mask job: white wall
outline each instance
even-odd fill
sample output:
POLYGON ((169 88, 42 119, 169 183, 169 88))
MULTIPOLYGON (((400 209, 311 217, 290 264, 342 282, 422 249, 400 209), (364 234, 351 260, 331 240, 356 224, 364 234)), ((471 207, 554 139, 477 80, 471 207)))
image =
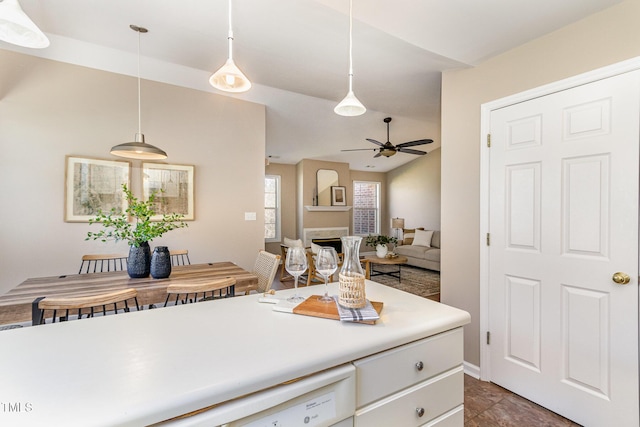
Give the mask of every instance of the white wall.
MULTIPOLYGON (((135 78, 0 50, 0 199, 0 295, 6 292, 28 278, 73 273, 78 271, 81 255, 88 253, 128 252, 127 243, 109 244, 84 240, 88 230, 98 231, 99 225, 63 222, 65 154, 110 159, 109 149, 114 145, 132 140, 137 129, 137 87, 135 78)), ((173 231, 150 244, 189 249, 192 262, 232 261, 251 270, 258 250, 264 247, 263 207, 265 140, 265 106, 205 92, 142 80, 142 130, 148 142, 165 150, 169 155, 167 163, 195 165, 196 220, 189 222, 189 228, 173 231), (244 221, 244 212, 257 212, 257 221, 244 221)))
POLYGON ((411 162, 388 172, 387 182, 388 196, 388 218, 405 218, 405 228, 423 227, 427 229, 440 230, 441 194, 441 149, 436 149, 427 155, 417 158, 411 162))
POLYGON ((465 329, 465 361, 477 366, 480 362, 479 291, 479 250, 481 242, 479 218, 479 196, 480 150, 486 145, 480 134, 480 105, 484 103, 640 55, 640 27, 638 23, 640 4, 639 0, 629 0, 492 59, 472 69, 446 71, 443 76, 442 105, 442 241, 445 249, 442 254, 441 276, 442 288, 441 299, 444 303, 468 310, 473 320, 465 329))

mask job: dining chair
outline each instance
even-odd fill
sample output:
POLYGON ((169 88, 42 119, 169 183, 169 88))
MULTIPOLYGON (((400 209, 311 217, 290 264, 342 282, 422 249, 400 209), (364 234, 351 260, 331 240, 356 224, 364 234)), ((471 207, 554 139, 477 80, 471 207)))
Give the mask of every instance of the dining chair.
POLYGON ((259 293, 265 293, 269 291, 276 275, 281 258, 280 255, 273 254, 263 250, 260 250, 258 254, 252 273, 258 276, 258 284, 253 286, 248 286, 240 290, 245 292, 245 295, 249 295, 250 292, 255 291, 259 293))
POLYGON ((287 272, 285 268, 285 263, 287 252, 289 247, 296 246, 304 246, 304 245, 301 239, 291 239, 284 236, 283 241, 281 245, 281 258, 282 262, 280 274, 280 281, 294 280, 294 277, 287 272))
MULTIPOLYGON (((324 283, 324 278, 317 271, 315 266, 315 262, 316 254, 311 250, 306 250, 307 257, 308 269, 306 273, 306 286, 310 286, 313 282, 324 283)), ((339 254, 340 260, 342 254, 339 254)), ((332 281, 330 277, 330 281, 332 281)))
MULTIPOLYGON (((307 279, 306 284, 308 286, 315 282, 324 283, 324 277, 317 273, 315 266, 315 254, 311 251, 307 251, 308 261, 309 266, 306 278, 307 279)), ((343 263, 344 257, 344 253, 338 253, 338 268, 336 272, 329 278, 329 282, 336 281, 341 267, 343 263)), ((370 264, 369 260, 365 258, 360 260, 362 268, 365 273, 365 279, 370 279, 370 264)))
POLYGON ((285 268, 285 264, 284 260, 286 260, 286 257, 289 246, 282 244, 280 245, 281 249, 281 258, 283 261, 281 266, 280 277, 280 281, 294 280, 294 277, 287 272, 285 268))
POLYGON ((370 280, 370 262, 367 258, 363 259, 361 258, 360 262, 364 272, 365 272, 365 279, 370 280))
POLYGON ((173 266, 186 265, 190 265, 191 263, 189 257, 188 250, 170 250, 171 265, 173 266))
POLYGON ((100 312, 102 315, 113 314, 117 314, 121 311, 128 312, 135 306, 136 310, 139 311, 140 307, 138 303, 136 289, 126 289, 92 296, 80 297, 40 297, 35 299, 32 304, 34 313, 33 320, 33 325, 46 324, 46 311, 52 311, 51 323, 56 323, 57 320, 61 322, 71 320, 74 310, 76 313, 75 319, 79 319, 93 317, 100 312))
POLYGON ((163 307, 167 307, 171 299, 175 298, 173 302, 174 305, 192 303, 207 300, 232 297, 235 296, 235 289, 236 279, 231 276, 226 278, 213 280, 202 283, 176 284, 172 284, 167 287, 167 296, 163 307), (218 295, 216 297, 216 291, 218 295))
POLYGON ((104 272, 113 271, 122 271, 127 269, 127 254, 89 254, 82 256, 82 262, 79 270, 79 274, 104 272))

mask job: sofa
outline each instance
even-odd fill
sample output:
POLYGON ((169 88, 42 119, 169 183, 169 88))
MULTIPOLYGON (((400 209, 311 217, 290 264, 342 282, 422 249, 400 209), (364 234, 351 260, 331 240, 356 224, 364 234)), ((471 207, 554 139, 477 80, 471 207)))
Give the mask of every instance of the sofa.
POLYGON ((408 260, 407 265, 419 267, 431 270, 440 271, 440 230, 424 230, 424 228, 417 228, 415 229, 403 229, 403 238, 395 248, 394 251, 397 255, 407 257, 408 260))

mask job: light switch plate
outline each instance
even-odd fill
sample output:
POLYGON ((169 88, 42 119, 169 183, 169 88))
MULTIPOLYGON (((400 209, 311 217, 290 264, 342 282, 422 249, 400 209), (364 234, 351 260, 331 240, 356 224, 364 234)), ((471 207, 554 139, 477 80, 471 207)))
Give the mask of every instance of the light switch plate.
POLYGON ((257 219, 256 214, 256 212, 245 212, 245 221, 254 221, 257 219))

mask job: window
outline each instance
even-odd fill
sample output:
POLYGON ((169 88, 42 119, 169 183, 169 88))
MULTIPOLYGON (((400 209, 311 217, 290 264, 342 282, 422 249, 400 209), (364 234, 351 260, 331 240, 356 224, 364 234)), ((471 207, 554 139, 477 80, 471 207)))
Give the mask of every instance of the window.
POLYGON ((265 241, 270 242, 275 242, 280 241, 280 176, 272 175, 265 175, 265 241))
POLYGON ((354 234, 358 235, 379 234, 380 230, 380 182, 364 182, 354 181, 353 214, 353 220, 354 234))

